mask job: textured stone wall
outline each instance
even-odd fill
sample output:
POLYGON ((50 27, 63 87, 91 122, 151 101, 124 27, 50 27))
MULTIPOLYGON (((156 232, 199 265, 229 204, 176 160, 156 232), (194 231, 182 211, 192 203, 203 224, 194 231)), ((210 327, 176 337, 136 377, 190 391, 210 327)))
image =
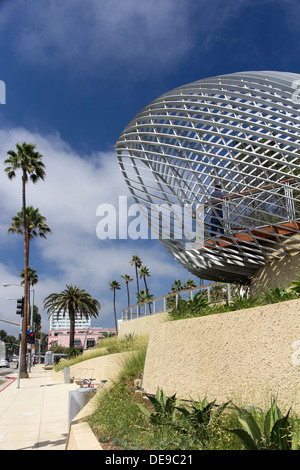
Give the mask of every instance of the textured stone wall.
MULTIPOLYGON (((123 363, 130 353, 124 352, 126 353, 119 353, 98 357, 80 362, 69 367, 70 371, 70 378, 74 377, 77 379, 91 378, 95 378, 96 382, 103 380, 108 380, 115 377, 119 373, 122 368, 123 363)), ((52 381, 64 382, 64 371, 56 372, 53 369, 52 374, 52 381)))
POLYGON ((127 335, 132 334, 139 336, 145 336, 149 334, 152 329, 155 325, 165 321, 168 317, 168 313, 165 312, 161 313, 150 315, 136 319, 131 320, 123 322, 120 326, 118 337, 121 338, 127 335))
POLYGON ((150 335, 142 383, 145 393, 155 394, 158 387, 162 388, 167 395, 175 394, 183 399, 208 397, 209 400, 217 399, 217 404, 232 399, 236 404, 245 405, 251 404, 265 408, 269 407, 272 396, 278 395, 278 402, 282 410, 291 405, 293 410, 300 414, 300 346, 296 346, 295 340, 300 342, 300 299, 266 306, 197 318, 163 323, 153 327, 150 335))

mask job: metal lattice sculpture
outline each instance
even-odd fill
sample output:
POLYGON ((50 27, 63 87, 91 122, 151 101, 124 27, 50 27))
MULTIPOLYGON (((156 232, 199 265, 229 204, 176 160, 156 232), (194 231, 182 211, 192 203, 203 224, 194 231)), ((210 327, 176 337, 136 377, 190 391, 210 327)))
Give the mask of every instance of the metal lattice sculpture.
MULTIPOLYGON (((196 206, 203 208, 204 236, 200 243, 187 244, 191 239, 179 238, 172 232, 169 237, 159 237, 163 245, 193 274, 204 279, 246 282, 255 271, 266 263, 289 252, 288 247, 293 246, 300 228, 300 112, 297 88, 300 84, 300 75, 291 73, 268 72, 243 72, 208 78, 176 88, 155 100, 143 109, 127 126, 117 141, 117 155, 123 174, 134 200, 148 208, 162 204, 192 207, 195 215, 196 206)), ((156 214, 162 230, 161 214, 156 214)), ((190 228, 197 226, 194 216, 190 228)), ((173 224, 179 213, 173 212, 173 224)))

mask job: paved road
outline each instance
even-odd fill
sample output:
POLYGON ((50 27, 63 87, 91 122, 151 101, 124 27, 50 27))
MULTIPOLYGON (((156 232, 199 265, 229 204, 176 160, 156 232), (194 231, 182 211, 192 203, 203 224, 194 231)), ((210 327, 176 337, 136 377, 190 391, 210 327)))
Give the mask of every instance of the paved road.
POLYGON ((15 363, 11 363, 9 368, 3 367, 0 368, 0 377, 3 376, 4 376, 10 373, 15 372, 16 368, 16 364, 15 363))

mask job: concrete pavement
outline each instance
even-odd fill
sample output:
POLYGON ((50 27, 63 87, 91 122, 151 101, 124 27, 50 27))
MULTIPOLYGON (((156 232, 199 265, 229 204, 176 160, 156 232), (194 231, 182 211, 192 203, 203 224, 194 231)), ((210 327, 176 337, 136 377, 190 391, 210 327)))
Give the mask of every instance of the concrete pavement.
POLYGON ((20 388, 17 388, 17 371, 6 375, 11 378, 7 383, 0 386, 0 450, 65 450, 69 431, 68 426, 69 391, 79 389, 75 383, 65 384, 58 382, 53 382, 51 378, 51 370, 45 370, 42 365, 36 365, 31 368, 30 379, 20 379, 20 388))

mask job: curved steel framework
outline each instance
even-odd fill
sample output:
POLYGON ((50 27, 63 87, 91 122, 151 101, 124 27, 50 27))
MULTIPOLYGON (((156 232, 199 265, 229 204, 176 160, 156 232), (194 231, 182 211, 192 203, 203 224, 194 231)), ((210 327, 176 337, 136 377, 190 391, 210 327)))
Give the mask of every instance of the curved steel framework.
POLYGON ((126 127, 116 143, 118 160, 129 189, 135 201, 146 207, 150 225, 157 218, 160 241, 191 273, 201 278, 229 282, 248 282, 250 276, 264 264, 289 252, 288 247, 293 246, 300 229, 300 114, 298 92, 300 85, 300 75, 291 73, 263 71, 259 72, 242 72, 208 78, 179 87, 163 95, 144 108, 126 127), (172 230, 168 237, 163 235, 164 222, 160 211, 151 209, 162 205, 175 208, 171 212, 171 225, 175 227, 182 214, 178 208, 185 206, 193 210, 188 237, 186 227, 181 237, 172 230), (204 236, 202 240, 197 237, 199 206, 204 224, 204 236), (219 184, 220 188, 218 193, 213 192, 219 184))

